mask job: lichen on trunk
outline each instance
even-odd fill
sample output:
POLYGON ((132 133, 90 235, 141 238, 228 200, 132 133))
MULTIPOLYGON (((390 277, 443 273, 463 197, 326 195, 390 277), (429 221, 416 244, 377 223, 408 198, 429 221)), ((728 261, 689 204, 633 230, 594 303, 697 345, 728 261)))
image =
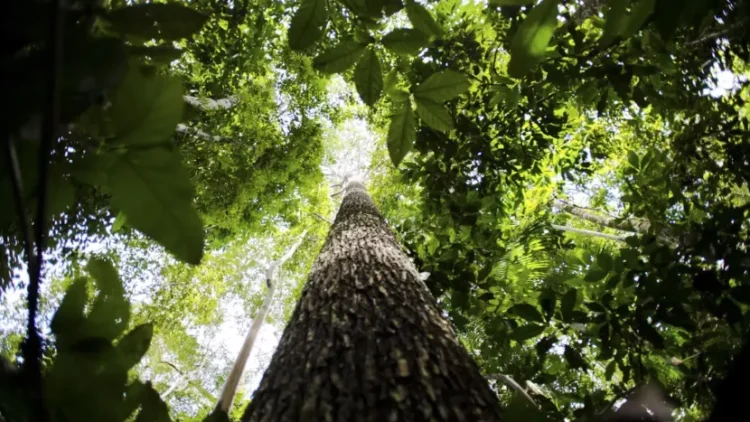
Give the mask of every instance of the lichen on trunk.
POLYGON ((496 421, 501 419, 498 399, 461 343, 429 292, 361 184, 350 183, 335 221, 269 366, 243 417, 243 421, 496 421))

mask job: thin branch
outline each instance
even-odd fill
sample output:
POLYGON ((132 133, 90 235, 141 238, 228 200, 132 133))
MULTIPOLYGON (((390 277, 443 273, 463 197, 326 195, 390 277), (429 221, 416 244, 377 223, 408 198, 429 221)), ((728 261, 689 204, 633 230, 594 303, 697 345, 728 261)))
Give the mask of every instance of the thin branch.
POLYGON ((260 309, 253 320, 251 327, 248 333, 226 381, 214 411, 222 411, 228 413, 231 406, 241 378, 244 372, 246 363, 263 323, 269 311, 272 302, 275 289, 275 285, 274 281, 279 268, 293 255, 302 243, 307 233, 305 229, 301 234, 296 242, 291 246, 287 250, 280 258, 272 262, 268 267, 266 271, 266 277, 267 291, 260 309))
POLYGON ((12 188, 14 200, 20 228, 28 263, 27 268, 29 272, 29 277, 31 280, 33 268, 35 268, 36 254, 33 242, 33 234, 27 218, 27 210, 23 192, 24 192, 20 166, 15 147, 11 139, 6 139, 6 154, 8 161, 8 167, 12 188))
POLYGON ((605 233, 584 229, 569 226, 565 226, 561 225, 551 224, 551 227, 557 230, 580 234, 593 236, 607 239, 621 242, 625 242, 628 236, 622 235, 616 235, 605 233))
POLYGON ((333 225, 333 222, 317 213, 313 212, 312 214, 319 219, 324 222, 328 223, 329 225, 333 225))
POLYGON ((708 35, 696 40, 685 43, 685 45, 690 46, 700 44, 704 42, 713 40, 727 34, 732 31, 736 29, 741 28, 749 19, 744 19, 731 26, 722 30, 708 35))
POLYGON ((492 374, 484 376, 486 379, 499 381, 503 383, 523 396, 534 408, 539 408, 534 400, 517 382, 507 375, 497 373, 499 374, 492 374))

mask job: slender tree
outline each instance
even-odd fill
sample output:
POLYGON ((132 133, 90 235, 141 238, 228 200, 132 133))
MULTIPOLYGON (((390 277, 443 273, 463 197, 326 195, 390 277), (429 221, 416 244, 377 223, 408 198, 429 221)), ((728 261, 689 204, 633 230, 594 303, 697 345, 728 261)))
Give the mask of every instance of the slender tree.
POLYGON ((325 244, 313 267, 306 286, 261 383, 243 416, 243 421, 496 421, 501 420, 499 400, 479 371, 478 367, 461 344, 410 260, 403 251, 361 183, 351 181, 345 188, 343 201, 325 244))

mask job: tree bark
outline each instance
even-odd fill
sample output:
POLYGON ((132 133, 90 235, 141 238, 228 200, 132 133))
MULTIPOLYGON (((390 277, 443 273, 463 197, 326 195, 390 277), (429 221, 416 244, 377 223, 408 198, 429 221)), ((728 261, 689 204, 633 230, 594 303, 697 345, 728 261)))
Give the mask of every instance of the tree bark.
POLYGON ((457 337, 408 257, 404 253, 361 184, 353 182, 346 187, 343 201, 325 244, 314 264, 309 278, 270 364, 242 419, 246 422, 315 421, 501 421, 499 400, 457 337))

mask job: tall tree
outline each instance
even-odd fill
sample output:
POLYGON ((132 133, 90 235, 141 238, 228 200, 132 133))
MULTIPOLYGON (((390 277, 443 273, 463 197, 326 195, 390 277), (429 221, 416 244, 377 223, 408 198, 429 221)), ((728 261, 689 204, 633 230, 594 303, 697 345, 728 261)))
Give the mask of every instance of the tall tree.
POLYGON ((467 420, 500 421, 500 408, 498 399, 440 311, 434 298, 421 280, 412 262, 402 250, 362 184, 353 181, 346 186, 342 204, 323 248, 314 265, 305 288, 268 369, 243 417, 243 421, 340 420, 352 421, 415 420, 462 421, 467 420))

